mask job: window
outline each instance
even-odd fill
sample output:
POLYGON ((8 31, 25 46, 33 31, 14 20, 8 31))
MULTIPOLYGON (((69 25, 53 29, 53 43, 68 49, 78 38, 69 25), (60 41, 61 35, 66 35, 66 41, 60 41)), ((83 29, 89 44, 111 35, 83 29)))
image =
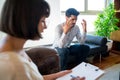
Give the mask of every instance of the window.
POLYGON ((69 8, 72 7, 70 8, 75 8, 80 11, 85 11, 85 0, 60 0, 60 9, 61 11, 65 11, 69 8))
POLYGON ((96 0, 88 0, 88 10, 97 11, 102 11, 105 7, 105 0, 98 0, 100 1, 96 0), (99 1, 99 5, 98 3, 99 1), (94 3, 93 4, 93 2, 94 2, 94 3))

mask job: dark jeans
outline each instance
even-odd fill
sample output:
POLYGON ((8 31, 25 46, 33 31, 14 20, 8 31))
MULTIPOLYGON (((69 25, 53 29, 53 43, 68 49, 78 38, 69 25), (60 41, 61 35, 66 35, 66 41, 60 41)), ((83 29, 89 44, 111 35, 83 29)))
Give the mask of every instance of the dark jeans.
POLYGON ((71 55, 75 56, 76 61, 75 59, 76 63, 80 64, 78 63, 82 63, 80 62, 85 61, 87 56, 88 56, 89 50, 90 50, 89 46, 85 45, 81 45, 78 44, 74 45, 69 46, 71 47, 65 48, 60 48, 56 47, 57 50, 60 58, 60 64, 61 70, 65 70, 67 68, 67 64, 68 56, 71 55))

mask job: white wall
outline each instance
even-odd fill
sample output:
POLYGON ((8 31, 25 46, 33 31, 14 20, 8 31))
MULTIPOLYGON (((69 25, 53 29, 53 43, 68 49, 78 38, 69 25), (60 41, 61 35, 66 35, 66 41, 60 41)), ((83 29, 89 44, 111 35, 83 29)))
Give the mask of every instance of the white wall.
MULTIPOLYGON (((1 16, 1 11, 5 0, 0 0, 0 14, 1 16)), ((0 40, 7 34, 4 34, 4 33, 0 31, 0 40)))
POLYGON ((1 11, 1 10, 5 0, 0 0, 0 13, 1 11))

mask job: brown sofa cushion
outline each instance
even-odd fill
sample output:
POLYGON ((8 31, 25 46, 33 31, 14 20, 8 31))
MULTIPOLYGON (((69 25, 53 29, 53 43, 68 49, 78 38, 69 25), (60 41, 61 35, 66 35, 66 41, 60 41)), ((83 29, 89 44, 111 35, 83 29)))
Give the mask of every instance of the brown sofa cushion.
POLYGON ((59 58, 56 51, 54 49, 42 47, 34 47, 36 48, 32 48, 28 50, 26 50, 26 52, 33 61, 38 67, 39 72, 43 75, 49 74, 53 73, 58 72, 60 67, 59 66, 59 58))

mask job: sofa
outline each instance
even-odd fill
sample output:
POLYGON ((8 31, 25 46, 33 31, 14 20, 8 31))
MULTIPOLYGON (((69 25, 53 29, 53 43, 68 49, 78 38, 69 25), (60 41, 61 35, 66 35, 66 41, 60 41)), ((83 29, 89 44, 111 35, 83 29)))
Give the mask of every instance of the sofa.
MULTIPOLYGON (((105 57, 109 56, 108 48, 107 43, 107 38, 106 37, 91 35, 87 35, 86 38, 85 45, 87 45, 91 48, 90 49, 89 53, 88 58, 92 58, 92 62, 96 60, 98 60, 98 57, 101 62, 101 57, 105 57)), ((89 61, 90 61, 90 60, 89 59, 89 61)))
POLYGON ((26 49, 26 52, 28 55, 37 66, 39 71, 42 75, 45 75, 53 73, 60 71, 59 60, 59 58, 56 51, 54 49, 43 47, 33 47, 35 48, 26 49))
MULTIPOLYGON (((28 49, 26 49, 26 52, 37 66, 38 66, 39 72, 43 75, 54 73, 60 71, 59 57, 56 50, 53 49, 47 46, 45 48, 45 46, 43 47, 36 47, 28 49)), ((104 37, 89 35, 87 35, 85 43, 85 45, 88 45, 90 49, 89 54, 87 58, 87 61, 92 63, 95 60, 99 60, 100 56, 100 55, 104 57, 104 56, 108 56, 110 54, 107 51, 107 47, 106 42, 107 44, 107 39, 104 37)), ((67 69, 70 69, 76 66, 77 64, 75 62, 75 57, 71 55, 70 55, 68 59, 68 65, 67 69)), ((74 42, 74 44, 78 44, 80 43, 74 42)))

